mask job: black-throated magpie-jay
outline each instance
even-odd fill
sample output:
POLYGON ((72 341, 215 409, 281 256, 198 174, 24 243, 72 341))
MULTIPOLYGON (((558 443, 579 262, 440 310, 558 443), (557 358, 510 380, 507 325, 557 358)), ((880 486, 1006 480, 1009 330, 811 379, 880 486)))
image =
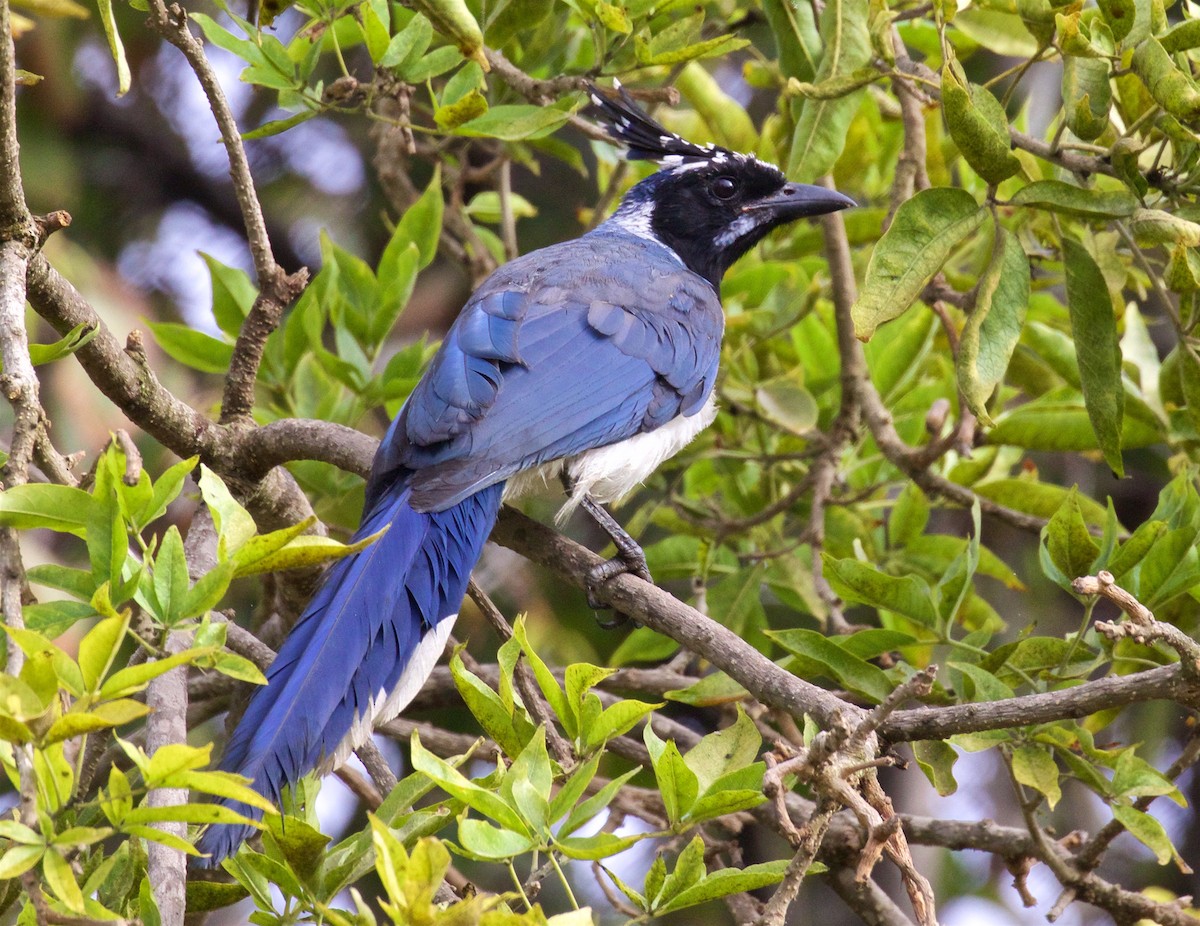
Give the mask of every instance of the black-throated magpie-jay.
MULTIPOLYGON (((582 237, 527 254, 498 269, 472 295, 378 449, 368 483, 359 537, 388 531, 364 551, 334 564, 282 647, 226 746, 221 768, 250 777, 255 789, 277 803, 283 789, 314 769, 333 768, 370 735, 373 724, 395 717, 418 692, 441 653, 504 495, 556 474, 566 477, 574 503, 600 504, 623 497, 710 424, 723 325, 718 289, 725 270, 776 226, 854 205, 850 199, 827 188, 791 183, 777 167, 723 148, 690 143, 652 121, 625 92, 592 91, 593 104, 614 139, 628 147, 628 158, 657 160, 663 168, 634 186, 611 217, 582 237)), ((210 827, 198 846, 213 865, 236 850, 252 828, 227 824, 210 827)))

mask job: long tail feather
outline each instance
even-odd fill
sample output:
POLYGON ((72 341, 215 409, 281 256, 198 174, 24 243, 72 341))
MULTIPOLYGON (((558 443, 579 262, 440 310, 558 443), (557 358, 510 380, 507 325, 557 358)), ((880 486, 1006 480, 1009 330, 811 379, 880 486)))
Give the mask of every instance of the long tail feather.
MULTIPOLYGON (((223 753, 221 768, 251 778, 255 789, 277 804, 284 789, 312 770, 337 763, 369 736, 372 724, 397 715, 417 693, 438 658, 466 590, 467 582, 497 515, 504 484, 491 486, 442 512, 417 512, 409 505, 409 487, 404 484, 383 495, 364 518, 356 539, 388 527, 387 533, 364 551, 334 564, 324 582, 285 641, 267 674, 267 686, 257 689, 223 753)), ((211 867, 232 853, 253 831, 252 827, 226 824, 211 826, 197 845, 211 867)), ((241 803, 226 802, 243 815, 257 819, 261 814, 241 803)))

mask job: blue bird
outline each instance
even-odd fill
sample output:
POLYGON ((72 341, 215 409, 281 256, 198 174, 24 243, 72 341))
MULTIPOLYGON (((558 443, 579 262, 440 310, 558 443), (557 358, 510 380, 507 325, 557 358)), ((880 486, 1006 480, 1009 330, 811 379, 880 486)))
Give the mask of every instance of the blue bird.
MULTIPOLYGON (((600 505, 625 496, 712 422, 723 321, 718 289, 725 270, 770 231, 788 222, 853 206, 851 199, 826 188, 792 183, 773 165, 720 147, 691 144, 650 119, 624 90, 611 93, 592 88, 592 102, 612 137, 627 147, 628 158, 657 160, 663 168, 632 188, 612 216, 583 237, 530 253, 498 269, 474 292, 379 447, 367 485, 364 515, 356 539, 388 529, 370 548, 334 564, 284 644, 225 747, 221 768, 247 776, 256 790, 274 802, 305 774, 334 768, 369 737, 372 727, 397 715, 418 692, 443 650, 471 575, 504 499, 560 475, 571 489, 567 509, 583 504, 617 540, 619 556, 592 573, 593 586, 630 569, 649 579, 640 550, 600 505)), ((210 826, 198 845, 213 866, 232 853, 253 831, 249 826, 210 826)), ((247 817, 258 812, 233 803, 247 817)))

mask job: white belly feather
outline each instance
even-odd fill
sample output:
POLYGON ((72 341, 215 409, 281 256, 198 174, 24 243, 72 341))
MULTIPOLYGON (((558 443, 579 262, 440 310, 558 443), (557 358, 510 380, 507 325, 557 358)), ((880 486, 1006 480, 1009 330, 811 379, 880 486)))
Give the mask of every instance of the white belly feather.
POLYGON ((514 498, 545 488, 566 469, 573 487, 571 496, 555 517, 557 524, 565 521, 586 495, 603 504, 620 500, 640 485, 665 461, 680 451, 714 420, 716 413, 715 399, 711 396, 695 415, 678 417, 654 431, 639 434, 620 442, 547 463, 512 477, 506 486, 505 498, 514 498))

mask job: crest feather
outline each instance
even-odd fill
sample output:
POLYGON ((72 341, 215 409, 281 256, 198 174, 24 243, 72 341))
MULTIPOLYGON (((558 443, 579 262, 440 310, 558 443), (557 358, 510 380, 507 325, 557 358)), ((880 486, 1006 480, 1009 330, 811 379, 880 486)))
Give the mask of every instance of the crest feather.
POLYGON ((711 144, 700 146, 668 130, 645 113, 634 99, 616 80, 611 91, 588 83, 593 113, 604 125, 608 133, 613 139, 627 148, 627 158, 631 160, 650 160, 677 167, 734 158, 747 157, 711 144))

